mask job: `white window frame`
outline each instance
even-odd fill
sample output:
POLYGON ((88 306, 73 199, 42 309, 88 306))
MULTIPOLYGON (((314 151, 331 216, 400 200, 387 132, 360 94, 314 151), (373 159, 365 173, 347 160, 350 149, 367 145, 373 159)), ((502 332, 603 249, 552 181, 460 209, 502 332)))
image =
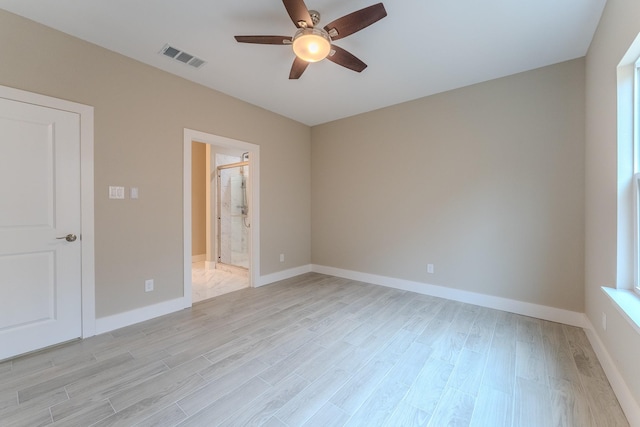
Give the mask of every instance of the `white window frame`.
POLYGON ((634 211, 634 291, 640 295, 640 221, 640 173, 635 173, 633 177, 634 211))
POLYGON ((633 181, 634 233, 634 291, 640 295, 640 56, 635 62, 633 82, 633 176, 632 183, 633 181))

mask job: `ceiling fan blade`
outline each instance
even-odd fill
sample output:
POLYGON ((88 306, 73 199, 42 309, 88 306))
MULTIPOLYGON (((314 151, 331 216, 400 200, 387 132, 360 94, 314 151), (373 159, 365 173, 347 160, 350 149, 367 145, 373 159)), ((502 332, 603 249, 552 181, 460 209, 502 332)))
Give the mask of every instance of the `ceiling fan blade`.
POLYGON ((289 79, 297 79, 301 77, 301 76, 304 72, 309 64, 309 63, 297 57, 296 57, 294 61, 290 72, 289 79))
POLYGON ((337 64, 357 72, 362 72, 367 66, 365 63, 347 51, 333 44, 331 48, 334 53, 325 58, 337 64))
POLYGON ((324 28, 329 34, 332 40, 337 40, 348 36, 367 27, 388 15, 382 3, 377 4, 373 5, 346 15, 326 25, 324 28))
POLYGON ((283 0, 284 5, 289 15, 293 22, 296 27, 301 28, 305 25, 300 25, 300 22, 305 22, 307 28, 313 28, 314 24, 307 8, 303 0, 283 0))
POLYGON ((235 36, 236 41, 242 43, 267 44, 276 45, 291 44, 292 40, 292 37, 288 36, 259 35, 258 35, 256 36, 235 36))

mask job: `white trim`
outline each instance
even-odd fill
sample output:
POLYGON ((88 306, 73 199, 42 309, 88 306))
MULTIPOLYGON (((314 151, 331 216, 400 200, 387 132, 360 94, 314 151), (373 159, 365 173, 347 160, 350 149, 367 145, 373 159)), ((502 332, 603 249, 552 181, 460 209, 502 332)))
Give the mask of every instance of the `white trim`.
POLYGON ((588 326, 584 328, 589 340, 619 402, 631 426, 640 426, 640 407, 633 397, 633 395, 627 385, 607 349, 596 332, 591 322, 587 319, 588 326))
POLYGON ((640 335, 640 298, 635 291, 619 289, 615 289, 608 287, 601 287, 602 291, 608 296, 617 310, 633 329, 640 335))
POLYGON ((4 86, 0 86, 0 97, 13 100, 75 113, 80 116, 81 172, 81 254, 82 258, 81 262, 82 326, 82 339, 95 335, 96 324, 95 313, 95 270, 94 197, 94 107, 4 86))
POLYGON ((81 203, 82 229, 81 233, 82 247, 82 337, 87 338, 96 335, 96 319, 95 308, 96 304, 95 291, 95 255, 94 190, 94 111, 93 107, 76 104, 80 108, 81 124, 81 203))
POLYGON ((632 180, 633 196, 633 275, 633 288, 638 289, 640 282, 639 280, 640 276, 640 233, 640 211, 639 207, 640 199, 640 173, 634 173, 632 180))
POLYGON ((112 331, 121 328, 132 325, 165 315, 170 314, 183 309, 183 298, 179 298, 167 301, 109 316, 96 319, 96 334, 100 334, 112 331))
POLYGON ((190 129, 184 127, 183 144, 183 229, 184 271, 183 278, 184 284, 183 299, 183 308, 192 306, 191 260, 191 146, 192 142, 200 142, 226 148, 232 148, 249 152, 250 172, 249 176, 250 204, 249 218, 251 226, 250 251, 250 286, 254 287, 259 286, 260 280, 260 155, 259 145, 232 139, 190 129))
POLYGON ((191 203, 191 194, 192 190, 191 179, 191 137, 187 144, 187 133, 185 128, 184 132, 183 163, 183 256, 183 303, 181 308, 192 307, 192 271, 191 262, 192 240, 191 203))
POLYGON ((285 270, 262 276, 260 278, 257 286, 262 286, 270 284, 278 281, 287 279, 303 274, 308 273, 312 271, 312 265, 304 265, 302 266, 293 268, 285 270))
POLYGON ((575 312, 563 309, 519 301, 440 286, 359 272, 318 265, 312 265, 312 271, 335 276, 379 285, 428 295, 514 313, 579 327, 585 327, 587 323, 587 318, 584 313, 575 312))

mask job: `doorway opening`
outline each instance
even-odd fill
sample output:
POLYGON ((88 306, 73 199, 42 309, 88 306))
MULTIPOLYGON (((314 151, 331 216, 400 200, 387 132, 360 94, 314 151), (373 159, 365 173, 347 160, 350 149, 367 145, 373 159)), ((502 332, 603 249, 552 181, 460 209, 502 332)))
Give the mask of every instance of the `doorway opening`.
POLYGON ((185 188, 184 221, 185 253, 184 290, 185 306, 236 290, 256 285, 258 276, 259 244, 259 147, 252 144, 191 130, 185 128, 184 149, 185 188))
POLYGON ((244 288, 249 287, 250 256, 249 251, 250 233, 249 206, 249 153, 198 142, 192 142, 192 285, 193 303, 244 288))

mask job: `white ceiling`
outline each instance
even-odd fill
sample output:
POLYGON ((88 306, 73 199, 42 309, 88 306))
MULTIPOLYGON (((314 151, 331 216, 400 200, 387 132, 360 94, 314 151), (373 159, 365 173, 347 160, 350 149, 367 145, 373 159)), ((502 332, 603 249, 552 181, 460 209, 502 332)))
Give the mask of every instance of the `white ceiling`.
MULTIPOLYGON (((388 17, 355 34, 334 42, 368 64, 368 68, 359 74, 326 60, 310 65, 299 80, 289 80, 288 75, 295 55, 289 46, 239 44, 234 40, 233 35, 293 35, 296 29, 280 0, 46 0, 0 0, 0 8, 7 10, 161 69, 309 125, 315 125, 456 88, 584 56, 587 50, 607 0, 385 0, 388 17), (207 64, 198 69, 181 64, 158 53, 166 43, 206 60, 207 64)), ((380 0, 306 0, 307 8, 318 10, 322 14, 321 26, 339 17, 375 3, 380 0)))

